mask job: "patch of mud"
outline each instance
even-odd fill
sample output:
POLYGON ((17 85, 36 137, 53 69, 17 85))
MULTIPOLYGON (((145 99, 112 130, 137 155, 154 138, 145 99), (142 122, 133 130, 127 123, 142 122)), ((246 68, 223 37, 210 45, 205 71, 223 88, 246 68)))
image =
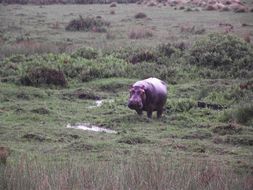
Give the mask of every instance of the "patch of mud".
POLYGON ((116 131, 109 129, 104 128, 96 126, 97 125, 93 125, 89 123, 82 123, 73 125, 68 124, 67 127, 68 128, 78 129, 87 131, 102 132, 108 133, 117 134, 117 131, 116 131))

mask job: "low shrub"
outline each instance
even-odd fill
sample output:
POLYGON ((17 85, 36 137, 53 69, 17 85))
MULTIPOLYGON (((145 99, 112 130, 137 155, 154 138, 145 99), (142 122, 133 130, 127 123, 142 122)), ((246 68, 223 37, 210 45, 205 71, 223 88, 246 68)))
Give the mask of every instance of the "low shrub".
POLYGON ((116 13, 115 10, 111 10, 110 13, 112 15, 114 15, 116 13))
POLYGON ((128 61, 133 64, 138 64, 136 63, 144 62, 155 61, 157 58, 156 52, 155 52, 151 50, 145 50, 139 49, 138 51, 133 53, 129 58, 128 61))
POLYGON ((231 35, 227 35, 214 33, 209 35, 208 36, 197 41, 190 50, 190 57, 189 62, 192 64, 205 67, 219 72, 223 72, 223 76, 234 77, 246 77, 252 74, 253 68, 253 48, 249 44, 245 42, 241 39, 235 36, 231 35))
POLYGON ((157 47, 157 49, 158 53, 162 55, 162 56, 166 56, 169 57, 176 52, 180 50, 171 44, 172 43, 168 43, 166 44, 162 44, 157 47))
POLYGON ((82 47, 84 48, 81 48, 77 50, 76 49, 76 53, 75 51, 71 56, 75 58, 80 57, 87 59, 96 59, 98 56, 98 51, 92 48, 82 47))
POLYGON ((94 32, 106 32, 107 30, 106 28, 110 26, 110 22, 106 21, 105 20, 91 17, 88 17, 84 18, 80 15, 78 19, 74 19, 69 22, 65 29, 68 31, 80 31, 89 32, 87 31, 94 32))
POLYGON ((138 13, 134 16, 136 19, 140 19, 147 18, 147 15, 144 13, 140 12, 138 13))
POLYGON ((100 78, 119 77, 126 77, 127 75, 127 71, 128 65, 124 60, 116 58, 112 56, 106 56, 96 60, 96 62, 90 65, 86 65, 82 70, 80 76, 81 76, 81 80, 85 82, 96 78, 100 78))
POLYGON ((10 149, 9 148, 4 146, 0 146, 0 166, 2 164, 6 164, 7 160, 8 156, 9 158, 10 153, 10 149))
POLYGON ((117 4, 116 3, 112 3, 111 2, 110 7, 117 7, 117 4))
POLYGON ((186 98, 179 98, 181 99, 173 100, 168 100, 167 103, 167 107, 169 110, 169 112, 186 112, 193 108, 196 104, 196 102, 194 100, 186 98))
POLYGON ((153 32, 151 30, 143 28, 133 28, 135 29, 131 29, 128 34, 129 39, 138 39, 149 38, 153 36, 153 32))
POLYGON ((64 87, 67 85, 67 81, 66 80, 63 72, 62 71, 53 69, 45 68, 41 67, 43 68, 35 68, 29 69, 29 70, 21 79, 21 83, 24 85, 40 86, 43 85, 52 85, 64 87))

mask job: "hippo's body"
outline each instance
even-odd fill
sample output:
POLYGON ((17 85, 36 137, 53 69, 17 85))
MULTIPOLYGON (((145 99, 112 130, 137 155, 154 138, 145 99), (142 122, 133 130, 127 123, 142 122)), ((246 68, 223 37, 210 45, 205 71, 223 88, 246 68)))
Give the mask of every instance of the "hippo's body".
POLYGON ((165 105, 167 97, 167 88, 166 83, 156 78, 149 78, 144 80, 138 81, 137 82, 133 84, 130 90, 130 97, 128 102, 128 106, 130 109, 134 109, 140 116, 144 110, 145 111, 147 112, 147 116, 150 118, 152 117, 152 113, 153 111, 157 111, 157 117, 160 118, 162 114, 164 105, 165 105))

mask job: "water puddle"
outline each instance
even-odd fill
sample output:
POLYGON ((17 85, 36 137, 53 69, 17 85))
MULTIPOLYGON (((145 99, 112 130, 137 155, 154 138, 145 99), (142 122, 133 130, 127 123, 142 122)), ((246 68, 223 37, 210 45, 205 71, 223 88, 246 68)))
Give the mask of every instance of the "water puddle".
POLYGON ((91 109, 94 108, 101 107, 104 102, 109 102, 110 103, 114 101, 113 99, 108 99, 110 100, 103 99, 105 100, 97 100, 95 101, 95 105, 89 106, 87 107, 91 109))
POLYGON ((97 125, 93 125, 89 123, 82 123, 73 125, 68 124, 67 127, 68 128, 78 129, 91 131, 98 132, 103 132, 108 133, 117 134, 117 132, 113 130, 108 129, 96 126, 97 125))

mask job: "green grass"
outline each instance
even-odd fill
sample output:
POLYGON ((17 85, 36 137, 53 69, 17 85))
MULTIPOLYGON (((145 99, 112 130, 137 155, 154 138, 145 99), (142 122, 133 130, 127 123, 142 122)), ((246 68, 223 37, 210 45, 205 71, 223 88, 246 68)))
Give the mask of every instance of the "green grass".
POLYGON ((249 59, 242 60, 237 57, 233 58, 234 63, 230 69, 237 74, 237 63, 247 71, 248 75, 227 75, 226 71, 215 68, 211 69, 204 64, 193 64, 189 62, 191 47, 181 50, 173 43, 183 40, 187 44, 195 43, 202 35, 184 34, 180 33, 180 26, 188 23, 206 28, 207 33, 221 31, 218 22, 228 22, 236 25, 234 33, 242 33, 252 28, 241 28, 240 22, 253 23, 250 19, 252 13, 235 14, 228 12, 190 12, 176 11, 168 7, 147 7, 143 10, 141 6, 133 5, 116 5, 116 15, 110 15, 108 5, 99 5, 79 6, 74 5, 30 6, 10 5, 6 6, 0 5, 0 27, 4 41, 1 51, 0 70, 0 189, 83 189, 167 189, 171 187, 178 189, 252 189, 252 176, 253 158, 252 145, 253 139, 252 100, 253 96, 252 89, 241 89, 239 85, 251 82, 252 67, 248 60, 252 60, 252 45, 240 41, 242 49, 246 48, 249 59), (138 80, 154 75, 168 83, 168 98, 162 118, 157 120, 154 114, 152 119, 148 119, 146 115, 139 116, 127 107, 129 86, 138 80), (110 31, 117 34, 115 40, 107 40, 103 34, 80 32, 66 32, 63 26, 78 15, 87 16, 101 16, 111 23, 110 31), (22 32, 28 32, 31 39, 28 44, 33 40, 53 44, 58 48, 63 44, 68 44, 71 50, 63 49, 45 51, 39 46, 37 54, 28 50, 35 44, 21 46, 18 52, 16 48, 18 31, 12 27, 19 27, 22 32), (66 86, 45 83, 47 75, 31 75, 34 68, 47 68, 61 71, 67 82, 66 86), (154 36, 148 39, 129 40, 127 36, 129 29, 143 23, 148 28, 154 27, 154 36), (87 123, 117 131, 117 134, 97 133, 67 128, 67 124, 87 123), (222 106, 226 109, 198 108, 198 101, 222 106), (135 19, 134 15, 141 11, 152 19, 135 19), (21 82, 24 77, 32 78, 34 82, 27 84, 21 82), (97 99, 106 101, 99 107, 94 107, 97 99), (50 29, 50 23, 60 22, 58 27, 50 29))

